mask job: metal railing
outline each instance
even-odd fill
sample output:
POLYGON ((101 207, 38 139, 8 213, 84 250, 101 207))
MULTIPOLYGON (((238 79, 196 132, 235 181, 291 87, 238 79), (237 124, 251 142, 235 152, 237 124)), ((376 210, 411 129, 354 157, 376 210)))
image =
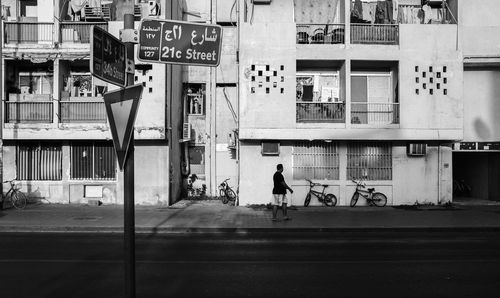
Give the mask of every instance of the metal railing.
POLYGON ((343 123, 345 120, 345 102, 309 102, 297 101, 296 104, 296 122, 324 122, 343 123))
POLYGON ((399 44, 399 24, 351 24, 351 44, 399 44))
POLYGON ((28 43, 49 42, 54 42, 53 33, 53 23, 43 23, 21 22, 4 22, 5 38, 5 43, 28 43))
POLYGON ((60 121, 63 123, 81 122, 98 123, 102 123, 106 122, 106 113, 104 103, 103 101, 83 101, 60 101, 60 121))
POLYGON ((361 103, 355 102, 351 102, 351 124, 373 124, 377 125, 386 124, 398 124, 400 119, 399 116, 399 103, 367 103, 365 102, 361 103))
POLYGON ((86 6, 84 9, 85 17, 84 15, 85 20, 111 20, 111 10, 109 6, 100 6, 96 7, 86 6))
POLYGON ((296 40, 297 44, 343 44, 345 41, 344 36, 345 28, 345 24, 296 24, 296 40))
POLYGON ((104 22, 60 22, 61 38, 61 42, 73 42, 86 43, 90 43, 90 30, 92 25, 98 26, 98 27, 102 28, 107 31, 108 29, 108 23, 104 22))
POLYGON ((53 119, 53 108, 52 101, 16 101, 12 102, 8 101, 5 104, 6 109, 5 113, 6 119, 5 118, 6 123, 52 123, 53 119))

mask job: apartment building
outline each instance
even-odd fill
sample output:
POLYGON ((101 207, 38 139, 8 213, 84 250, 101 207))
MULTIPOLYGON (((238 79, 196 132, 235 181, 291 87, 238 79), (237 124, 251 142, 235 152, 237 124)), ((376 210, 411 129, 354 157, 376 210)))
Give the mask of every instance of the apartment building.
MULTIPOLYGON (((98 200, 107 204, 123 203, 123 174, 118 168, 108 125, 102 96, 106 91, 118 88, 92 77, 90 70, 90 26, 100 26, 117 37, 123 26, 124 1, 99 1, 7 0, 2 2, 3 20, 2 95, 4 112, 3 117, 3 180, 16 179, 30 198, 53 203, 86 203, 90 200, 98 200)), ((178 120, 169 118, 169 114, 174 114, 183 109, 178 99, 182 96, 180 67, 136 63, 134 84, 143 84, 144 90, 134 132, 135 140, 136 202, 142 204, 168 204, 172 197, 176 197, 181 185, 180 163, 170 157, 180 150, 178 134, 172 132, 183 125, 178 120), (170 169, 169 163, 178 164, 178 170, 170 169)), ((134 7, 134 14, 137 21, 150 14, 177 19, 178 9, 167 2, 153 2, 137 2, 134 7)))
POLYGON ((123 173, 118 170, 102 97, 105 92, 118 88, 92 76, 90 72, 90 29, 92 25, 101 27, 118 37, 123 25, 123 14, 129 11, 132 4, 137 29, 142 18, 171 19, 202 23, 217 23, 223 26, 224 35, 220 66, 216 68, 144 63, 136 59, 134 84, 143 84, 144 89, 134 130, 135 146, 135 200, 137 204, 172 204, 184 196, 188 176, 195 173, 209 188, 209 192, 215 193, 218 180, 230 178, 230 185, 237 185, 237 162, 236 147, 237 117, 236 10, 231 1, 145 1, 7 0, 2 2, 3 57, 2 61, 3 134, 3 180, 16 179, 32 200, 56 203, 86 203, 90 200, 99 200, 106 204, 123 204, 123 173))
MULTIPOLYGON (((295 191, 291 198, 291 205, 302 205, 309 187, 305 179, 330 185, 327 190, 337 196, 339 205, 348 205, 355 187, 351 179, 364 179, 367 185, 387 195, 389 205, 448 202, 463 196, 486 200, 499 200, 499 124, 496 115, 500 110, 498 102, 500 40, 498 36, 500 5, 493 0, 462 1, 458 0, 435 1, 407 0, 390 1, 312 0, 191 0, 187 1, 136 1, 133 5, 137 23, 146 16, 222 25, 223 29, 221 64, 215 68, 210 67, 151 64, 136 61, 135 82, 145 86, 134 133, 136 148, 136 202, 140 204, 171 204, 184 196, 187 177, 195 173, 211 195, 217 195, 217 185, 228 177, 231 186, 239 191, 239 205, 269 203, 276 163, 285 165, 285 178, 295 191), (456 193, 457 182, 470 187, 469 193, 456 193)), ((3 2, 3 167, 4 180, 17 179, 30 197, 50 202, 83 203, 96 198, 105 203, 123 203, 123 175, 117 168, 101 95, 114 87, 91 76, 89 66, 90 44, 90 25, 100 26, 117 36, 123 25, 123 2, 117 1, 12 0, 3 2)))
MULTIPOLYGON (((443 0, 435 1, 405 0, 394 1, 342 0, 284 0, 241 1, 238 27, 241 38, 239 45, 239 76, 240 204, 269 203, 276 164, 284 164, 285 179, 294 190, 291 205, 302 205, 309 187, 306 179, 330 185, 328 191, 337 196, 339 205, 348 205, 355 188, 352 179, 363 179, 367 185, 388 195, 388 205, 449 202, 453 200, 453 179, 466 179, 483 198, 499 200, 498 182, 498 146, 500 139, 500 128, 494 116, 499 112, 498 95, 498 59, 500 52, 498 32, 500 5, 494 1, 477 1, 443 0)), ((321 205, 313 199, 310 204, 321 205)))

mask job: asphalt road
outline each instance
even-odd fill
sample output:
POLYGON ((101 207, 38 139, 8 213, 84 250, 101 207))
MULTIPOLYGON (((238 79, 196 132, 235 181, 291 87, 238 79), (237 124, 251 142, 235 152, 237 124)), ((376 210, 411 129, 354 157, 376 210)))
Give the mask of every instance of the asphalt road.
MULTIPOLYGON (((259 233, 225 234, 137 235, 137 297, 499 297, 500 285, 500 232, 430 232, 426 231, 344 232, 334 233, 259 233)), ((119 234, 98 234, 0 233, 0 297, 124 297, 123 237, 119 234)))

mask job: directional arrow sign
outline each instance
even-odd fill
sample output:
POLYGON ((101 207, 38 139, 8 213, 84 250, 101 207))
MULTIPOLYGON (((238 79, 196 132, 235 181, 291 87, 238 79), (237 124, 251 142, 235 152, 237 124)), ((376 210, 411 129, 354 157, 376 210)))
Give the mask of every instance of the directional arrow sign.
POLYGON ((142 83, 141 85, 134 85, 115 91, 108 92, 104 94, 104 99, 107 115, 115 149, 121 171, 123 170, 129 146, 133 133, 133 129, 143 89, 142 83))

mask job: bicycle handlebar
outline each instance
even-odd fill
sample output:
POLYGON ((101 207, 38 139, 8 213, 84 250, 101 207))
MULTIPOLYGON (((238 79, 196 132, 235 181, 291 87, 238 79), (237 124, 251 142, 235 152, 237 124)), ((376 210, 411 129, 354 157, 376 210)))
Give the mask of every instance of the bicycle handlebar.
POLYGON ((324 186, 327 184, 324 184, 316 183, 308 179, 304 179, 309 182, 310 186, 324 186))

